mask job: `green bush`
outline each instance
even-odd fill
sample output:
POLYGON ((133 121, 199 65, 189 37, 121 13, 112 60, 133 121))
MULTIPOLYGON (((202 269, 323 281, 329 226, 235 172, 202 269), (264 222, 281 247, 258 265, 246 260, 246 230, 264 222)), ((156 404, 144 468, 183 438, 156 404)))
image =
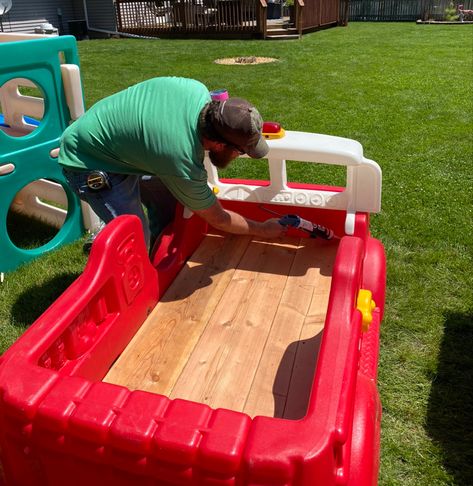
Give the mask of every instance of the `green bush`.
POLYGON ((444 12, 444 17, 446 21, 457 21, 459 18, 459 14, 458 16, 457 10, 453 2, 450 2, 450 3, 444 12))

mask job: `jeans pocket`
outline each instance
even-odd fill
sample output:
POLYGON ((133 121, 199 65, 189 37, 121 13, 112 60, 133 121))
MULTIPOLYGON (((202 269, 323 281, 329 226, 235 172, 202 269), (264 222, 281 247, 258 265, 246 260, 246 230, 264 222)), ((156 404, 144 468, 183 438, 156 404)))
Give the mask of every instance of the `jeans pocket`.
POLYGON ((108 173, 109 182, 112 189, 117 187, 124 182, 131 176, 127 174, 113 173, 108 173))

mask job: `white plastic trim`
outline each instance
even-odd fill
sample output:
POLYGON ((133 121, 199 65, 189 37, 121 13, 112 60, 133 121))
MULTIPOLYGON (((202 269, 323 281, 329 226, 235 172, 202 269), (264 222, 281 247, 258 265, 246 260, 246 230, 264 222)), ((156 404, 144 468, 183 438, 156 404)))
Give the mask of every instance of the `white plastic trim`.
POLYGON ((217 170, 206 156, 205 162, 210 186, 218 188, 218 198, 224 200, 234 200, 251 202, 345 210, 347 212, 345 228, 347 234, 353 234, 356 211, 378 213, 381 208, 381 184, 382 176, 380 167, 376 162, 364 158, 362 146, 356 141, 339 137, 301 132, 286 131, 285 138, 268 140, 270 151, 267 157, 269 165, 270 185, 264 187, 242 184, 222 183, 219 179, 217 170), (323 190, 294 189, 287 186, 286 160, 347 166, 346 189, 342 192, 323 190))
POLYGON ((92 233, 99 230, 101 225, 101 220, 91 208, 88 204, 81 200, 81 204, 83 223, 85 229, 92 233))
MULTIPOLYGON (((61 206, 67 207, 67 196, 61 184, 44 179, 40 179, 29 184, 19 191, 12 203, 12 209, 18 212, 47 222, 53 226, 60 228, 64 223, 67 214, 67 210, 57 207, 52 204, 45 203, 44 200, 50 201, 61 206)), ((91 231, 97 230, 100 226, 100 219, 91 208, 89 205, 81 201, 82 216, 85 229, 91 231)))
POLYGON ((72 120, 78 119, 85 111, 83 100, 81 80, 79 67, 74 64, 61 64, 61 71, 66 99, 72 120))
POLYGON ((348 235, 352 235, 354 234, 355 226, 355 213, 349 210, 348 210, 346 215, 344 229, 345 227, 345 233, 348 235))
POLYGON ((186 207, 184 207, 183 212, 183 218, 186 219, 190 219, 193 215, 194 214, 192 210, 186 207))
POLYGON ((44 100, 38 97, 22 95, 19 91, 20 86, 39 88, 36 84, 25 78, 13 78, 0 87, 0 99, 2 103, 4 119, 6 124, 10 126, 12 130, 16 130, 21 134, 25 134, 37 128, 35 125, 28 124, 24 121, 23 116, 29 116, 35 118, 42 119, 44 112, 44 100))
POLYGON ((16 33, 0 33, 0 43, 12 42, 28 40, 46 38, 57 37, 57 35, 38 34, 16 33))
POLYGON ((50 155, 51 158, 58 158, 60 150, 60 148, 56 148, 51 150, 49 155, 50 155))
POLYGON ((60 228, 63 225, 68 211, 42 201, 47 200, 63 206, 67 207, 67 198, 64 190, 60 184, 50 181, 44 179, 40 179, 31 183, 19 191, 12 203, 12 209, 20 213, 35 217, 47 222, 53 226, 60 228))
POLYGON ((15 165, 11 163, 6 163, 8 164, 4 164, 0 165, 0 176, 6 175, 14 171, 15 169, 15 165))

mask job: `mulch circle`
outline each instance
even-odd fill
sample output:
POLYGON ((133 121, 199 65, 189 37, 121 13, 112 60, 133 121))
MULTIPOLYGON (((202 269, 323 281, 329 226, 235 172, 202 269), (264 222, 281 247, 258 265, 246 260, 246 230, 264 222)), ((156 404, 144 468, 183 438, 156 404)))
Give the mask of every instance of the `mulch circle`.
POLYGON ((253 56, 239 56, 241 57, 228 58, 224 58, 213 61, 218 64, 231 65, 251 65, 268 63, 277 62, 278 60, 274 58, 253 56))

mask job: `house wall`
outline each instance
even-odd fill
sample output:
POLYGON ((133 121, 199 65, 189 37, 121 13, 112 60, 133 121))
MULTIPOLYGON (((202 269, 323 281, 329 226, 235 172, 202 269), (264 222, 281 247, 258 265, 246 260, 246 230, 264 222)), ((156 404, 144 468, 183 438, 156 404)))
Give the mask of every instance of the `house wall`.
POLYGON ((3 30, 6 32, 19 32, 34 33, 34 29, 44 23, 50 23, 62 33, 68 33, 68 20, 77 19, 77 15, 84 15, 78 11, 79 1, 76 6, 72 0, 63 1, 57 0, 41 0, 37 1, 25 0, 13 0, 11 10, 2 18, 3 24, 3 30))
MULTIPOLYGON (((13 5, 11 10, 2 18, 3 24, 3 30, 6 32, 19 32, 34 33, 35 29, 44 23, 49 23, 59 30, 60 34, 69 34, 69 26, 67 22, 77 20, 85 20, 85 15, 83 5, 83 0, 12 0, 13 5)), ((114 31, 116 30, 115 12, 113 0, 86 0, 86 4, 90 27, 114 31)))
POLYGON ((115 32, 117 30, 116 25, 116 16, 114 2, 113 0, 87 0, 87 10, 90 29, 96 28, 115 32))

